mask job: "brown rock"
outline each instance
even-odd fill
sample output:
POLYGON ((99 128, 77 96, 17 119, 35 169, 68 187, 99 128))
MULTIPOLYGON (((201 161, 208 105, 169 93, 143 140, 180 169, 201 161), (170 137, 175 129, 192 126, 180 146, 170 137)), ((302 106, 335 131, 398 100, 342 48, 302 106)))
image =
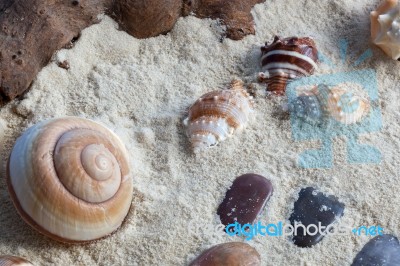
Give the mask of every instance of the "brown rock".
POLYGON ((237 242, 230 242, 228 243, 220 244, 213 247, 205 251, 190 264, 190 266, 257 266, 261 265, 260 256, 256 249, 245 243, 237 242))
POLYGON ((121 0, 116 1, 112 9, 111 16, 117 20, 121 28, 133 36, 139 38, 146 38, 155 36, 169 32, 173 27, 177 20, 181 16, 182 0, 121 0))
POLYGON ((183 14, 186 15, 192 12, 199 18, 204 18, 221 19, 227 28, 227 37, 235 40, 239 40, 247 35, 255 33, 253 17, 250 12, 252 8, 255 4, 264 2, 264 0, 249 0, 245 1, 241 0, 184 0, 183 9, 183 14))
POLYGON ((12 99, 22 94, 29 86, 38 73, 49 61, 55 51, 62 48, 71 41, 74 37, 78 36, 81 30, 96 22, 96 18, 98 14, 102 13, 110 0, 88 0, 82 1, 77 4, 73 4, 73 1, 62 1, 60 0, 51 2, 43 0, 8 0, 0 4, 0 45, 1 49, 0 64, 0 97, 8 99, 12 99))
POLYGON ((132 0, 4 0, 0 2, 0 103, 5 100, 10 100, 20 95, 27 90, 38 73, 49 61, 55 51, 64 47, 69 47, 79 37, 81 30, 97 22, 97 15, 106 12, 117 20, 122 28, 132 35, 138 38, 146 38, 166 33, 172 29, 177 20, 182 14, 187 15, 192 12, 200 18, 219 18, 227 27, 227 37, 237 40, 249 34, 254 34, 254 25, 250 11, 254 4, 262 2, 264 0, 252 0, 248 1, 236 0, 151 0, 144 1, 132 0))
POLYGON ((236 178, 227 192, 223 201, 218 208, 217 213, 220 217, 222 223, 226 226, 236 222, 242 225, 247 224, 253 224, 254 222, 264 209, 266 203, 272 194, 273 190, 271 182, 263 176, 255 174, 246 174, 236 178))

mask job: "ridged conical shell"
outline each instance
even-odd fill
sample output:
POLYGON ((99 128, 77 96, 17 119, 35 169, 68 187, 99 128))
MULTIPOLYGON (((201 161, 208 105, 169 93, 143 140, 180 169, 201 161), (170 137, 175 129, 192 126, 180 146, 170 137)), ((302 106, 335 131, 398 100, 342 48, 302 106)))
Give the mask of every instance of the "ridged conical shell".
POLYGON ((267 83, 267 91, 268 91, 277 95, 284 95, 287 85, 290 80, 306 76, 312 75, 317 67, 318 53, 315 42, 311 38, 307 37, 300 38, 296 37, 293 37, 282 39, 276 36, 271 44, 265 43, 265 46, 261 47, 262 54, 261 59, 261 63, 262 71, 259 75, 259 81, 267 83))
POLYGON ((222 90, 218 90, 207 93, 202 96, 190 107, 188 116, 184 122, 187 127, 187 134, 194 150, 196 152, 215 145, 219 142, 224 140, 232 135, 234 131, 243 129, 246 125, 253 110, 253 103, 252 98, 243 87, 242 81, 233 81, 228 89, 222 90))
POLYGON ((105 236, 116 230, 122 223, 128 212, 131 204, 133 188, 131 175, 129 170, 127 153, 123 144, 113 132, 98 123, 85 119, 74 117, 68 117, 44 121, 31 127, 18 138, 12 150, 8 164, 8 186, 11 197, 19 213, 27 223, 40 232, 56 240, 64 242, 78 242, 94 240, 105 236))

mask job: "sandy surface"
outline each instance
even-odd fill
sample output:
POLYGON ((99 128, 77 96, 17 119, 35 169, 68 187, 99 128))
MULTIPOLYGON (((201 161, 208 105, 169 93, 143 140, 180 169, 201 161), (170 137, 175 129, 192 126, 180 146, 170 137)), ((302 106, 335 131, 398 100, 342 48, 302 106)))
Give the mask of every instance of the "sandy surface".
MULTIPOLYGON (((130 153, 135 189, 134 209, 120 230, 106 239, 85 245, 67 245, 56 243, 35 232, 22 221, 12 205, 5 185, 4 170, 0 182, 0 254, 10 254, 22 256, 39 265, 186 265, 205 248, 231 240, 227 237, 189 234, 187 224, 191 219, 205 225, 216 225, 219 221, 216 210, 234 178, 249 171, 261 174, 272 180, 275 190, 262 218, 265 223, 285 221, 289 218, 296 196, 301 187, 312 185, 338 197, 347 206, 341 222, 355 225, 380 225, 389 233, 399 234, 400 206, 399 181, 400 146, 399 79, 400 63, 390 59, 369 42, 369 12, 377 5, 376 1, 358 0, 313 1, 301 0, 279 1, 269 0, 253 9, 258 34, 239 41, 220 38, 221 28, 217 21, 197 19, 193 17, 181 18, 169 34, 145 40, 138 40, 116 29, 116 24, 106 16, 101 23, 85 30, 73 49, 58 51, 51 63, 40 72, 29 93, 19 100, 13 101, 1 109, 0 116, 7 124, 1 144, 3 169, 13 142, 27 127, 48 118, 70 115, 89 118, 105 124, 120 136, 130 153), (233 78, 240 77, 248 83, 255 82, 255 75, 259 70, 260 45, 277 34, 284 36, 313 36, 320 50, 335 63, 340 63, 339 40, 345 37, 349 42, 350 59, 339 70, 353 70, 351 63, 368 48, 373 48, 373 57, 355 69, 371 68, 376 69, 383 120, 382 131, 361 136, 361 140, 380 149, 384 160, 379 164, 352 165, 346 162, 345 138, 334 139, 334 166, 330 169, 300 169, 296 163, 298 154, 308 148, 317 147, 318 142, 296 142, 292 140, 289 119, 280 113, 280 102, 263 98, 262 87, 257 91, 255 116, 245 130, 202 156, 196 157, 191 153, 182 123, 187 108, 202 94, 224 85, 233 78), (68 71, 57 66, 56 61, 68 60, 71 67, 68 71)), ((248 242, 261 254, 263 265, 349 265, 357 253, 371 237, 347 235, 331 236, 309 249, 298 248, 285 237, 261 237, 248 242)), ((322 66, 320 73, 333 73, 337 70, 322 66)), ((236 236, 235 241, 244 241, 236 236)))

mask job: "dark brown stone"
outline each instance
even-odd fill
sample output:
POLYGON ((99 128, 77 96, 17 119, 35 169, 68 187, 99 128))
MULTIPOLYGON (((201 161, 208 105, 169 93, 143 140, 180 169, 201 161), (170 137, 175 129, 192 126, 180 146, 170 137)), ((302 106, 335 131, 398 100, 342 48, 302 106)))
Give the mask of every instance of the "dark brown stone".
POLYGON ((70 68, 69 62, 66 60, 65 60, 61 62, 57 62, 57 65, 61 68, 63 68, 67 70, 70 68))
POLYGON ((252 224, 262 212, 273 191, 273 188, 271 182, 263 176, 255 174, 245 174, 235 179, 232 185, 227 192, 223 201, 218 208, 217 213, 220 217, 222 224, 227 225, 237 222, 242 225, 247 224, 252 224))
POLYGON ((245 243, 239 242, 231 242, 217 245, 205 251, 192 262, 189 266, 242 266, 246 265, 253 266, 257 266, 261 265, 260 256, 256 249, 245 243))

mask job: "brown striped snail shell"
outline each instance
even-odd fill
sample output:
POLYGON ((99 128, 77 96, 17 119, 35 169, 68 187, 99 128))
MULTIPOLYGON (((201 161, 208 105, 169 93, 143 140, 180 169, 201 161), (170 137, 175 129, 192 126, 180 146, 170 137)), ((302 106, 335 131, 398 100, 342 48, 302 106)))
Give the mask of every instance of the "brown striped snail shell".
POLYGON ((30 262, 22 258, 14 256, 4 255, 5 256, 0 256, 0 266, 32 266, 34 265, 30 262))
POLYGON ((379 6, 376 10, 371 12, 371 35, 373 43, 380 47, 388 56, 395 60, 400 60, 400 6, 397 0, 384 0, 379 6))
POLYGON ((258 78, 260 82, 265 82, 267 85, 267 91, 277 95, 284 95, 288 82, 293 79, 312 75, 317 67, 318 53, 315 42, 311 38, 307 37, 300 38, 296 37, 291 37, 283 39, 276 36, 271 44, 265 43, 265 46, 261 47, 262 54, 261 61, 262 72, 259 73, 258 78))
POLYGON ((233 80, 228 89, 212 91, 203 95, 190 107, 188 116, 184 121, 192 147, 195 153, 216 145, 227 138, 232 136, 235 131, 244 129, 253 111, 253 102, 252 98, 243 87, 243 82, 239 80, 233 80))
POLYGON ((228 242, 230 243, 225 243, 214 246, 205 251, 194 260, 189 266, 253 266, 261 266, 261 261, 260 256, 256 249, 252 247, 248 244, 240 242, 228 242))
POLYGON ((101 238, 114 232, 122 223, 130 208, 133 189, 132 179, 129 168, 127 152, 123 144, 115 134, 104 126, 90 120, 74 117, 66 117, 41 122, 29 128, 17 140, 13 148, 8 162, 7 177, 8 188, 14 205, 21 216, 29 225, 43 234, 53 239, 64 242, 83 242, 101 238))

